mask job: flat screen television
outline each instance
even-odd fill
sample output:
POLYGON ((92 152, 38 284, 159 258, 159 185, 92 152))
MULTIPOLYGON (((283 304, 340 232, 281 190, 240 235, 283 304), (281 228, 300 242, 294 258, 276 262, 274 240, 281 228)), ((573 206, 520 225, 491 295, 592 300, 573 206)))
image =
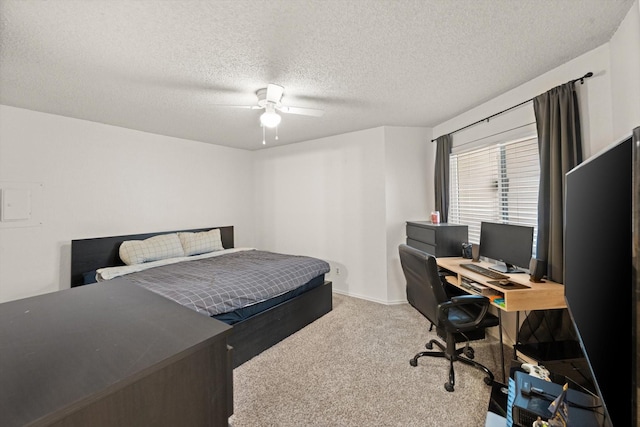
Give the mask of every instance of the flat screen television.
POLYGON ((640 126, 631 134, 588 159, 568 173, 565 180, 564 235, 564 279, 566 303, 592 374, 596 390, 604 406, 595 410, 600 412, 603 426, 636 426, 638 421, 637 401, 638 373, 637 313, 639 288, 637 272, 638 264, 638 198, 640 194, 638 148, 640 141, 640 126))
POLYGON ((533 237, 534 227, 501 223, 486 222, 482 221, 480 229, 480 246, 479 255, 500 262, 504 262, 504 265, 497 263, 489 268, 505 273, 523 273, 525 272, 517 267, 527 268, 530 263, 532 255, 533 237))

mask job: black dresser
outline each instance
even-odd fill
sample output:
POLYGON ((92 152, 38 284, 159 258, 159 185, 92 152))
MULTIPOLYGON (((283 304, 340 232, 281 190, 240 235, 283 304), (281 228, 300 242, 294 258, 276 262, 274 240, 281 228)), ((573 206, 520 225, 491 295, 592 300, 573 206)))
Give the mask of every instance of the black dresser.
POLYGON ((462 256, 462 243, 467 242, 468 236, 468 226, 464 225, 443 223, 439 224, 434 224, 429 221, 408 221, 406 225, 406 244, 421 250, 437 257, 458 256, 462 256))
POLYGON ((233 407, 231 352, 226 343, 231 327, 121 279, 108 281, 0 304, 0 425, 5 426, 171 426, 226 426, 233 407))

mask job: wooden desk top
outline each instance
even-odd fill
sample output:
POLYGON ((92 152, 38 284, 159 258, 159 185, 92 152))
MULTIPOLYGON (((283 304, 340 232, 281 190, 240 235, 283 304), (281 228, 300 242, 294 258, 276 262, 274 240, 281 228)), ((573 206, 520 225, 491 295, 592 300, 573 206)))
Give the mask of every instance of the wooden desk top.
MULTIPOLYGON (((494 303, 492 304, 500 309, 509 312, 532 310, 566 308, 566 302, 564 296, 564 285, 544 279, 544 282, 536 283, 529 281, 529 274, 506 274, 510 281, 525 287, 509 289, 509 287, 497 286, 488 282, 495 280, 460 266, 460 264, 473 262, 469 259, 458 257, 439 257, 436 262, 440 267, 450 271, 456 275, 448 277, 448 282, 468 293, 475 293, 462 286, 462 277, 490 288, 489 292, 504 298, 504 305, 494 303)), ((486 268, 493 264, 482 261, 476 264, 486 268)))
POLYGON ((52 414, 59 414, 132 383, 147 374, 196 351, 214 340, 226 339, 231 330, 230 326, 181 306, 174 302, 120 279, 115 279, 106 283, 88 285, 0 304, 0 425, 25 425, 37 421, 47 425, 52 414))

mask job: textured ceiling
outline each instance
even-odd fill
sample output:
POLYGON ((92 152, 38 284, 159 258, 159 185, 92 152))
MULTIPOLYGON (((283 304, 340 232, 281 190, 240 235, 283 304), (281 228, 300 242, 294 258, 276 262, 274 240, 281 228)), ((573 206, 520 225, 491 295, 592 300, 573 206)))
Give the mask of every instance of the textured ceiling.
POLYGON ((0 103, 7 105, 220 145, 253 150, 263 148, 258 110, 228 108, 220 105, 251 105, 257 102, 255 91, 273 82, 285 87, 283 102, 293 106, 323 109, 326 113, 320 118, 283 114, 277 142, 268 130, 266 147, 292 143, 385 125, 432 127, 528 81, 609 41, 634 0, 296 0, 168 1, 0 0, 0 103))

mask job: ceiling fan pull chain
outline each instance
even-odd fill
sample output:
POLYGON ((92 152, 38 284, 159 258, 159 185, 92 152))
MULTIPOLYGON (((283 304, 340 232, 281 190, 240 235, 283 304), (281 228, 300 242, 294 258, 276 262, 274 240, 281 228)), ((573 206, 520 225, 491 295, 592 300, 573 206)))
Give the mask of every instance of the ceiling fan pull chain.
POLYGON ((275 140, 276 140, 280 139, 278 137, 278 127, 277 125, 275 129, 276 131, 275 140))
POLYGON ((265 126, 262 126, 263 132, 263 139, 262 144, 265 145, 266 145, 265 134, 265 126))

